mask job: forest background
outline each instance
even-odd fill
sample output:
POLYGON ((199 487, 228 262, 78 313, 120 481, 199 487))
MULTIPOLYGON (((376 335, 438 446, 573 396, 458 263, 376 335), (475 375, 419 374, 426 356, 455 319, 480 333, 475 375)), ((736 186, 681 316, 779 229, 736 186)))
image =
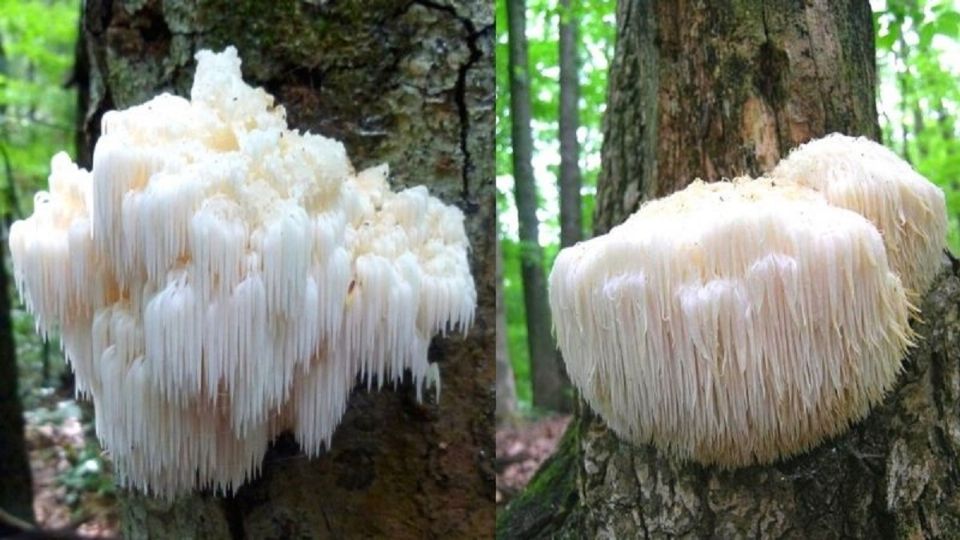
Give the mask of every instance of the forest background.
MULTIPOLYGON (((960 84, 960 3, 953 0, 873 0, 879 83, 878 107, 884 142, 945 190, 951 219, 949 240, 952 251, 960 253, 960 84)), ((0 5, 0 176, 3 180, 0 207, 5 223, 31 213, 34 192, 45 188, 50 156, 63 149, 75 157, 76 93, 73 72, 80 5, 78 0, 1 0, 0 5)), ((535 242, 544 254, 535 262, 547 274, 560 245, 559 172, 561 157, 559 138, 560 82, 559 22, 575 23, 579 36, 576 46, 579 120, 576 131, 579 149, 575 157, 583 183, 579 195, 584 238, 591 234, 595 186, 599 171, 607 71, 615 44, 615 0, 562 3, 558 0, 528 0, 525 27, 530 69, 532 160, 538 232, 535 242)), ((92 426, 83 423, 78 404, 58 389, 70 388, 69 375, 55 336, 46 344, 35 335, 33 321, 16 299, 11 310, 19 373, 19 394, 29 429, 48 424, 71 427, 55 434, 72 433, 74 445, 52 444, 45 450, 57 460, 46 482, 72 513, 63 519, 76 520, 113 495, 109 468, 92 438, 92 426)), ((520 262, 528 246, 520 242, 515 187, 508 59, 507 1, 497 0, 497 99, 496 151, 498 230, 503 263, 502 277, 506 346, 516 390, 515 412, 524 417, 549 412, 534 407, 531 361, 520 262)))
MULTIPOLYGON (((575 24, 579 37, 576 53, 579 124, 576 128, 579 150, 576 159, 583 185, 579 191, 583 239, 591 236, 596 181, 599 171, 606 95, 606 76, 615 45, 616 1, 528 0, 525 8, 531 106, 532 166, 536 197, 536 243, 519 238, 523 219, 518 217, 517 195, 523 175, 514 175, 514 120, 511 116, 507 0, 497 0, 497 43, 496 68, 498 95, 496 119, 498 234, 502 256, 502 288, 507 352, 516 390, 511 417, 538 417, 554 411, 534 403, 550 403, 549 396, 536 396, 532 376, 536 362, 549 364, 551 359, 531 353, 527 334, 544 331, 543 326, 526 317, 521 262, 526 255, 547 275, 561 246, 560 180, 561 149, 559 123, 561 92, 560 24, 575 24)), ((953 0, 871 0, 876 39, 878 87, 877 105, 884 143, 910 162, 918 171, 945 190, 950 220, 948 244, 954 253, 960 252, 960 93, 960 2, 953 0)), ((507 397, 498 394, 498 411, 507 397)))

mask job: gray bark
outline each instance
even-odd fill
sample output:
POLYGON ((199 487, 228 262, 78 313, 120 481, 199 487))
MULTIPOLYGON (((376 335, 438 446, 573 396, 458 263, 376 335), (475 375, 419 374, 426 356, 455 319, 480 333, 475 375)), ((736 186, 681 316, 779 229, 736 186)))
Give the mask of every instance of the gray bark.
POLYGON ((575 10, 581 7, 570 0, 560 0, 559 48, 559 75, 560 89, 559 132, 561 161, 559 190, 560 206, 561 246, 566 247, 574 244, 582 239, 581 176, 579 165, 580 148, 577 133, 579 126, 579 55, 578 22, 575 10))
POLYGON ((123 533, 126 538, 209 538, 478 537, 492 529, 494 508, 494 263, 493 100, 493 8, 485 2, 469 0, 430 1, 368 0, 363 2, 183 0, 95 1, 85 3, 82 58, 87 65, 80 122, 87 161, 104 111, 131 106, 164 91, 188 94, 198 48, 238 47, 246 79, 269 90, 286 109, 290 126, 342 140, 357 170, 383 162, 390 164, 394 189, 425 183, 433 194, 463 210, 472 247, 471 264, 478 292, 477 318, 469 334, 434 339, 429 360, 439 362, 444 387, 440 403, 416 401, 411 385, 375 392, 357 389, 328 453, 309 461, 289 438, 281 438, 268 453, 261 476, 228 498, 202 493, 165 503, 128 492, 122 495, 123 533))

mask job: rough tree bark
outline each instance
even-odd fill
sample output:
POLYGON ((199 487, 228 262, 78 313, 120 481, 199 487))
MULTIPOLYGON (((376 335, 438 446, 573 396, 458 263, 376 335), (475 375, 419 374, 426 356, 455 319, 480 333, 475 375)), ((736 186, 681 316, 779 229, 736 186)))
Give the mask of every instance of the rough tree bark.
POLYGON ((441 366, 443 389, 440 403, 416 402, 412 386, 370 393, 358 389, 327 453, 309 461, 288 438, 281 438, 267 455, 260 478, 242 487, 231 497, 198 494, 167 503, 126 492, 122 497, 123 533, 126 538, 177 538, 478 537, 494 527, 494 249, 493 114, 493 10, 486 2, 466 0, 336 2, 289 0, 138 0, 122 1, 92 0, 85 3, 80 67, 86 66, 80 122, 87 165, 104 111, 138 104, 162 91, 189 94, 197 49, 236 46, 242 58, 245 79, 266 88, 285 106, 291 126, 343 140, 357 169, 388 161, 395 189, 425 183, 433 194, 464 210, 478 295, 477 319, 468 336, 451 335, 433 340, 429 356, 441 366))
POLYGON ((577 133, 579 126, 579 59, 578 22, 575 10, 580 8, 579 4, 569 0, 560 0, 559 43, 559 103, 560 174, 559 191, 560 205, 561 247, 572 246, 582 239, 581 176, 579 165, 580 148, 577 133))
POLYGON ((521 254, 521 269, 534 406, 553 411, 568 411, 570 399, 564 387, 564 378, 560 358, 551 334, 552 327, 547 298, 543 250, 539 243, 539 226, 537 214, 538 198, 532 163, 533 146, 531 128, 532 109, 527 48, 525 6, 525 0, 507 0, 509 48, 510 110, 514 190, 518 216, 521 254))
MULTIPOLYGON (((770 465, 727 471, 669 460, 650 446, 637 447, 617 439, 599 419, 585 410, 572 424, 556 453, 497 521, 501 537, 743 538, 956 538, 960 532, 960 263, 945 255, 943 271, 922 305, 922 320, 913 323, 922 339, 910 352, 899 381, 884 403, 849 431, 800 456, 770 465)), ((611 69, 602 174, 598 191, 597 232, 604 232, 627 217, 643 199, 667 194, 699 176, 709 180, 764 172, 797 143, 833 131, 877 137, 872 19, 867 2, 857 0, 681 2, 629 0, 618 6, 618 47, 611 69)))

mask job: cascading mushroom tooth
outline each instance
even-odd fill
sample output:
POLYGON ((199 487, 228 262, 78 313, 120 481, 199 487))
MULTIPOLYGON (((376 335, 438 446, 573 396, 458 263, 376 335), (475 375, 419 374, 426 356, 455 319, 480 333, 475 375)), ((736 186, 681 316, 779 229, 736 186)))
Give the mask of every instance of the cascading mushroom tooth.
POLYGON ((622 438, 642 444, 651 443, 674 457, 730 468, 769 462, 801 452, 845 430, 868 413, 894 385, 913 335, 909 325, 911 305, 902 280, 917 284, 916 277, 902 277, 888 259, 889 241, 867 217, 835 204, 824 192, 779 177, 708 184, 698 181, 673 195, 651 202, 608 233, 560 252, 550 275, 550 303, 558 341, 571 379, 591 406, 622 438))
POLYGON ((30 217, 12 225, 10 243, 17 287, 42 332, 59 327, 67 358, 75 365, 78 392, 94 399, 98 436, 115 463, 122 484, 169 498, 191 489, 230 491, 257 474, 269 441, 283 430, 292 430, 308 455, 315 456, 330 442, 358 373, 381 386, 411 373, 419 397, 424 385, 439 381, 438 371, 428 368, 427 349, 431 337, 448 328, 466 329, 472 321, 477 296, 467 257, 468 245, 461 212, 416 187, 397 193, 390 190, 386 164, 356 173, 341 142, 287 128, 283 107, 274 106, 272 95, 243 83, 237 51, 229 46, 222 54, 201 50, 190 100, 165 94, 138 106, 105 114, 91 173, 78 168, 62 153, 53 158, 50 190, 30 217))

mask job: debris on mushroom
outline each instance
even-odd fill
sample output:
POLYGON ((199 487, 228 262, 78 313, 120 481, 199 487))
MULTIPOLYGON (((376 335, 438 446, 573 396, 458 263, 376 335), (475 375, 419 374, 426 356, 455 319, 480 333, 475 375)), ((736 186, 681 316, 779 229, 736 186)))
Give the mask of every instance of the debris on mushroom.
POLYGON ((944 192, 915 171, 910 165, 886 147, 863 137, 852 137, 840 134, 832 134, 799 146, 771 172, 770 177, 780 181, 794 182, 821 192, 830 204, 855 211, 870 220, 881 231, 892 268, 899 274, 912 301, 917 303, 930 286, 939 268, 939 261, 946 246, 947 218, 944 192))
MULTIPOLYGON (((820 191, 777 178, 704 184, 701 180, 666 198, 646 203, 639 211, 609 233, 560 251, 550 276, 550 303, 559 345, 572 381, 591 406, 620 437, 639 443, 652 443, 673 456, 731 468, 762 463, 803 452, 865 416, 893 385, 913 336, 908 321, 911 308, 902 280, 918 287, 922 277, 897 275, 907 267, 890 264, 889 241, 868 218, 886 224, 884 211, 864 216, 835 204, 823 182, 820 191)), ((921 212, 920 200, 902 193, 881 201, 906 207, 915 216, 921 212)), ((906 234, 941 238, 940 221, 922 234, 914 230, 930 222, 912 224, 906 234)), ((874 188, 865 187, 849 191, 866 194, 874 188)))
POLYGON ((36 195, 34 215, 13 225, 9 239, 17 286, 41 333, 59 330, 66 355, 76 372, 77 391, 95 402, 97 432, 126 485, 167 497, 195 488, 233 489, 256 475, 270 438, 290 428, 310 456, 329 445, 357 376, 371 386, 399 380, 409 369, 419 395, 428 382, 439 388, 439 371, 426 358, 431 336, 448 331, 465 331, 473 320, 476 293, 467 258, 468 244, 461 211, 431 196, 423 186, 392 192, 386 165, 355 173, 341 142, 287 128, 284 110, 263 90, 243 83, 237 51, 231 46, 219 54, 201 50, 190 100, 165 94, 137 106, 105 114, 91 173, 77 167, 63 152, 53 157, 49 191, 36 195))

